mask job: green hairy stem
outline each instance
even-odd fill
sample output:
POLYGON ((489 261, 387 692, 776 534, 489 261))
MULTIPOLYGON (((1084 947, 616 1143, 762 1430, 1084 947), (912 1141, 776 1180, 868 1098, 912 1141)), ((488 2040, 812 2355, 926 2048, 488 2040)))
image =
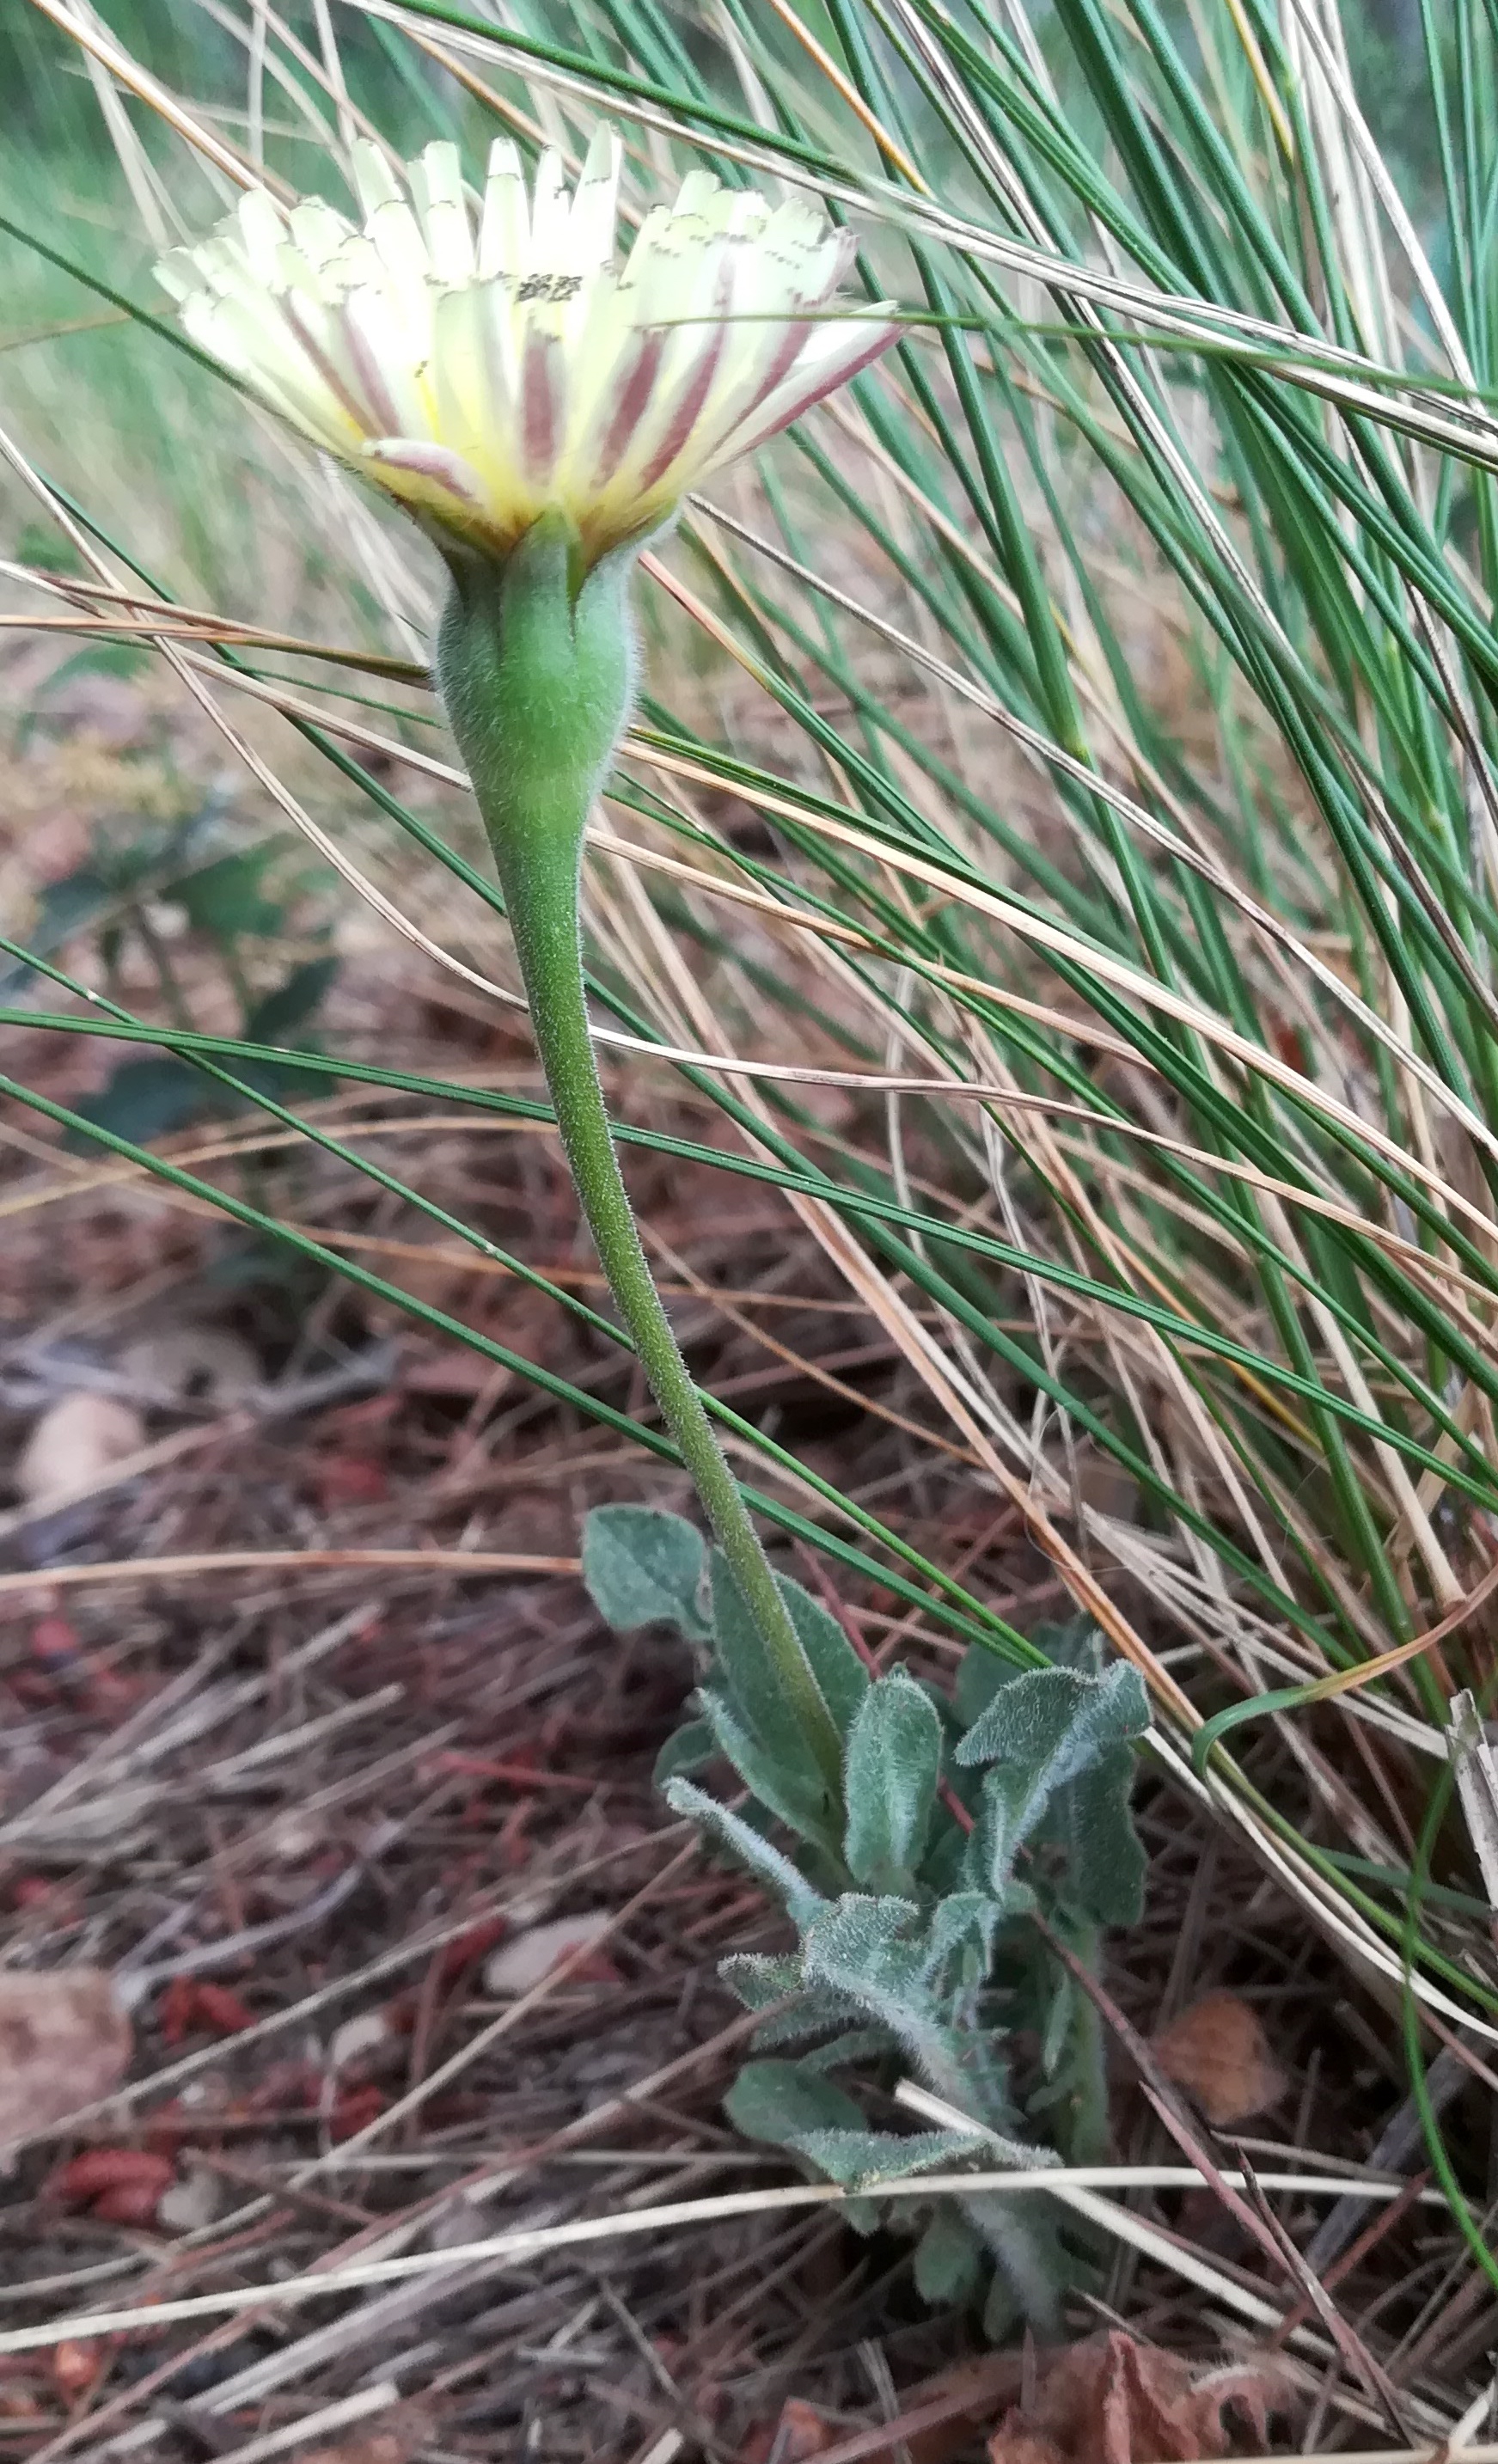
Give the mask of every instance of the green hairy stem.
POLYGON ((438 673, 452 725, 470 775, 503 889, 539 1050, 574 1183, 616 1304, 764 1647, 778 1684, 813 1745, 834 1803, 842 1798, 839 1734, 667 1317, 638 1234, 611 1134, 588 1026, 579 920, 581 862, 587 817, 628 717, 633 684, 633 634, 628 605, 634 553, 621 550, 580 577, 567 526, 550 517, 535 525, 504 563, 452 559, 453 583, 438 643, 438 673))

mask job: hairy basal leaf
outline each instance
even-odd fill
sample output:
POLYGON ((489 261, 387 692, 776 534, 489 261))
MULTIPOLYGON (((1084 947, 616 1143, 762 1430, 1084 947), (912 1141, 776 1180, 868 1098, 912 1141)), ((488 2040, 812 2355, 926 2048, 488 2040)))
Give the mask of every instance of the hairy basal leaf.
POLYGON ((1028 1671, 1002 1687, 957 1748, 957 1759, 967 1767, 994 1764, 1024 1771, 1034 1791, 1047 1795, 1112 1746, 1142 1734, 1149 1726, 1149 1705, 1141 1679, 1131 1665, 1119 1661, 1100 1679, 1060 1667, 1028 1671))
POLYGON ((652 1785, 661 1792, 672 1777, 689 1775, 706 1767, 716 1759, 720 1749, 712 1727, 707 1720, 698 1718, 686 1723, 667 1739, 656 1759, 652 1774, 652 1785))
MULTIPOLYGON (((711 1552, 712 1629, 716 1663, 742 1717, 768 1743, 773 1736, 797 1758, 811 1759, 801 1727, 765 1672, 763 1647, 720 1551, 711 1552)), ((778 1586, 836 1726, 846 1738, 870 1683, 868 1673, 839 1623, 800 1584, 778 1575, 778 1586)))
POLYGON ((1058 1888, 1059 1896, 1074 1913, 1097 1925, 1119 1927, 1137 1925, 1143 1912, 1147 1861, 1129 1809, 1135 1770, 1135 1757, 1126 1745, 1109 1749, 1090 1770, 1076 1776, 1059 1792, 1046 1816, 1046 1835, 1060 1839, 1066 1850, 1066 1868, 1058 1888))
POLYGON ((705 1685, 698 1690, 705 1720, 718 1748, 756 1799, 809 1845, 822 1848, 829 1857, 837 1857, 841 1824, 839 1815, 809 1752, 793 1758, 758 1734, 739 1717, 737 1705, 716 1687, 705 1685))
POLYGON ((798 2149, 805 2139, 820 2133, 848 2138, 868 2136, 861 2109, 848 2094, 823 2076, 794 2061, 760 2059, 745 2064, 724 2099, 724 2109, 735 2125, 752 2140, 798 2149))
POLYGON ((847 1825, 843 1852, 851 1877, 858 1882, 894 1882, 919 1866, 936 1807, 941 1752, 941 1725, 930 1698, 902 1669, 895 1669, 869 1689, 859 1708, 848 1741, 846 1767, 847 1825))
POLYGON ((923 2299, 934 2306, 956 2307, 975 2298, 981 2280, 984 2251, 981 2239, 954 2201, 939 2202, 926 2226, 914 2256, 914 2275, 916 2290, 923 2299))
POLYGON ((789 2143, 844 2188, 870 2189, 884 2181, 901 2180, 922 2172, 952 2169, 986 2152, 988 2143, 982 2134, 939 2129, 907 2135, 873 2130, 861 2123, 857 2126, 818 2126, 799 2131, 789 2143))
POLYGON ((678 1777, 668 1781, 664 1793, 672 1811, 694 1819, 716 1834, 723 1844, 782 1900, 794 1922, 804 1927, 826 1903, 787 1859, 739 1815, 687 1781, 678 1777))
POLYGON ((584 1580, 600 1614, 613 1628, 626 1633, 651 1622, 672 1623, 688 1639, 703 1640, 709 1632, 699 1599, 706 1564, 706 1546, 697 1529, 678 1515, 634 1505, 621 1504, 593 1508, 584 1519, 582 1550, 584 1580))

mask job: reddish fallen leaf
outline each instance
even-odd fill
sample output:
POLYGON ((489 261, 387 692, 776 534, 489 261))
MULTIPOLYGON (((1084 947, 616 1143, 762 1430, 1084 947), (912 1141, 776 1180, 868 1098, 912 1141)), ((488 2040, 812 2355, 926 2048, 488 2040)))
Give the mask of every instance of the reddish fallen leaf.
POLYGON ((174 2046, 193 2032, 224 2035, 236 2034, 254 2024, 254 2014, 239 1995, 228 1987, 181 1975, 170 1980, 164 1991, 158 2016, 165 2041, 174 2046))
POLYGON ((1232 1993, 1217 1991, 1193 2003, 1153 2039, 1153 2050, 1165 2075, 1191 2094, 1214 2126, 1233 2123, 1270 2107, 1286 2093, 1287 2078, 1275 2060, 1261 2020, 1249 2005, 1232 1993))
POLYGON ((470 1967, 487 1956, 505 1939, 509 1929, 509 1922, 504 1916, 494 1916, 476 1923, 446 1945, 438 1956, 435 1982, 438 1990, 445 1990, 458 1980, 470 1967))
POLYGON ((319 1505, 325 1511, 343 1506, 354 1506, 384 1502, 388 1496, 388 1480, 385 1465, 365 1456, 338 1454, 321 1457, 313 1465, 313 1485, 319 1505))
POLYGON ((826 2453, 834 2443, 834 2431, 812 2407, 799 2398, 786 2399, 777 2423, 754 2428, 740 2449, 737 2464, 768 2464, 772 2455, 776 2464, 802 2464, 826 2453))
POLYGON ((179 2044, 191 2029, 195 1997, 192 1980, 183 1977, 174 1977, 167 1984, 163 1994, 158 2014, 159 2023, 164 2038, 168 2045, 179 2044))
POLYGON ((1199 2464, 1229 2453, 1224 2410, 1231 2402, 1242 2407, 1261 2446, 1268 2444, 1267 2416, 1284 2387, 1283 2375, 1274 2364, 1255 2363, 1196 2376, 1184 2358, 1115 2331, 1108 2331, 1048 2356, 1036 2392, 1023 2411, 1012 2409, 987 2446, 990 2464, 1199 2464))
POLYGON ((33 1657, 52 1670, 79 1661, 82 1644, 76 1628, 66 1619, 56 1615, 41 1617, 32 1631, 30 1645, 33 1657))
POLYGON ((148 2227, 156 2222, 164 2189, 156 2184, 143 2180, 135 2183, 123 2182, 105 2191, 94 2201, 91 2212, 97 2220, 130 2227, 148 2227))
POLYGON ((234 2035, 254 2024, 254 2015, 239 1994, 231 1989, 215 1983, 201 1981, 196 1986, 196 2021, 201 2028, 218 2035, 234 2035))
POLYGON ((334 2142, 340 2142, 353 2137, 363 2130, 384 2111, 388 2101, 384 2092, 372 2083, 351 2088, 340 2096, 329 2120, 329 2133, 334 2142))
POLYGON ((170 2158, 150 2150, 119 2146, 99 2146, 84 2150, 58 2167, 45 2184, 45 2195, 66 2204, 83 2204, 124 2187, 149 2187, 157 2197, 173 2178, 174 2168, 170 2158))
POLYGON ((111 1976, 97 1969, 78 1968, 37 1973, 12 1969, 0 1972, 0 2148, 22 2140, 109 2095, 122 2079, 133 2048, 130 2021, 118 2003, 111 1976))
POLYGON ((72 2400, 88 2392, 102 2376, 109 2358, 102 2339, 65 2340, 53 2348, 52 2372, 55 2383, 63 2395, 72 2400))

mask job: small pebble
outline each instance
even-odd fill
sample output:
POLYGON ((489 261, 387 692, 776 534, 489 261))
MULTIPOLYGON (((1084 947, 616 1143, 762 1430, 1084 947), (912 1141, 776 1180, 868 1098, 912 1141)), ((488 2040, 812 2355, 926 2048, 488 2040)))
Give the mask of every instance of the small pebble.
POLYGON ((33 1426, 15 1468, 15 1485, 23 1501, 30 1506, 89 1487, 145 1443, 145 1426, 139 1412, 116 1397, 80 1392, 64 1397, 49 1407, 33 1426))

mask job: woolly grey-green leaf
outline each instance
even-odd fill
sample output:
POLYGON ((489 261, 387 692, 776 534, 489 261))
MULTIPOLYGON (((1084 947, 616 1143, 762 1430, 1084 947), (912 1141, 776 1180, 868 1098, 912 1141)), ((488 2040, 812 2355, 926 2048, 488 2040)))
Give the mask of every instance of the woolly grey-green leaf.
POLYGON ((966 1767, 998 1764, 1025 1771, 1046 1794, 1097 1758, 1107 1748, 1143 1734, 1149 1725, 1149 1702, 1137 1671, 1119 1661, 1100 1678, 1061 1667, 1028 1671, 1002 1686, 957 1748, 957 1759, 966 1767))
POLYGON ((882 2182, 902 2180, 922 2172, 952 2169, 987 2150, 984 2134, 940 2129, 903 2135, 869 2129, 860 2117, 857 2125, 814 2126, 799 2131, 788 2144, 844 2188, 870 2189, 882 2182))
POLYGON ((862 2110, 848 2094, 820 2074, 793 2061, 760 2059, 745 2064, 724 2099, 724 2110, 737 2128, 757 2141, 799 2150, 801 2141, 819 2132, 849 2136, 867 2135, 862 2110))
POLYGON ((1006 2345, 1011 2340, 1015 2330, 1026 2318, 1016 2285, 1006 2270, 1002 2268, 997 2270, 990 2283, 982 2313, 981 2331, 984 2341, 994 2347, 1006 2345))
POLYGON ((967 1843, 966 1868, 969 1884, 1005 1909, 1016 1888, 1012 1867, 1027 1832, 1044 1812, 1048 1793, 1044 1769, 1037 1771, 1023 1764, 990 1769, 983 1772, 977 1819, 967 1843))
MULTIPOLYGON (((801 2055, 802 2063, 826 2074, 843 2063, 880 2060, 892 2051, 892 2042, 889 2032, 877 2025, 864 2028, 852 2028, 825 2043, 809 2046, 801 2055)), ((757 2046, 769 2040, 764 2032, 758 2032, 754 2040, 757 2046)))
POLYGON ((804 1975, 799 1954, 766 1954, 745 1953, 732 1955, 719 1963, 717 1974, 745 2008, 752 2011, 764 2010, 800 1991, 804 1975))
MULTIPOLYGON (((755 1954, 739 1954, 720 1962, 718 1972, 722 1981, 748 2009, 767 2013, 752 2039, 757 2051, 793 2045, 804 2048, 818 2038, 838 2035, 838 2041, 847 2041, 850 2034, 867 2035, 871 2032, 848 2029, 848 2023, 860 2015, 856 2005, 844 1995, 804 1989, 803 1965, 798 1957, 776 1959, 755 1954)), ((889 2037, 880 2035, 875 2051, 888 2051, 889 2037)), ((829 2067, 823 2052, 817 2052, 818 2067, 829 2067)))
POLYGON ((658 1791, 664 1791, 667 1782, 673 1776, 690 1774, 709 1765, 720 1750, 712 1727, 705 1719, 689 1721, 665 1741, 656 1759, 651 1782, 658 1791))
POLYGON ((708 1553, 702 1536, 691 1523, 671 1512, 624 1503, 595 1507, 584 1518, 582 1550, 584 1581, 605 1621, 622 1633, 654 1621, 673 1624, 690 1639, 705 1639, 709 1629, 699 1601, 708 1553))
MULTIPOLYGON (((1040 2052, 1040 2065, 1043 2076, 1048 2080, 1055 2078, 1067 2054, 1073 2025, 1076 1991, 1068 1971, 1060 1969, 1046 2017, 1040 2052)), ((1032 2096, 1031 2110, 1037 2109, 1037 2100, 1032 2096)))
POLYGON ((820 1772, 809 1753, 797 1762, 776 1749, 740 1718, 737 1705, 716 1686, 705 1685, 698 1690, 703 1713, 719 1750, 731 1763, 755 1798, 804 1840, 836 1858, 841 1822, 822 1785, 820 1772))
POLYGON ((982 1981, 991 1968, 995 1936, 1007 1911, 989 1892, 980 1890, 950 1892, 936 1903, 928 1925, 924 1973, 933 1990, 955 1990, 963 1984, 982 1981))
MULTIPOLYGON (((806 1774, 820 1785, 821 1776, 810 1740, 766 1664, 762 1642, 720 1551, 713 1550, 710 1560, 712 1629, 716 1667, 742 1725, 789 1771, 806 1774)), ((839 1624, 799 1584, 779 1575, 778 1587, 837 1729, 845 1739, 870 1684, 869 1674, 839 1624)))
POLYGON ((921 2299, 934 2306, 956 2307, 974 2299, 982 2277, 983 2244, 954 2200, 943 2200, 936 2205, 918 2242, 914 2260, 914 2284, 921 2299))
POLYGON ((786 1608, 839 1731, 846 1740, 871 1683, 870 1674, 840 1623, 821 1602, 793 1579, 782 1574, 777 1578, 786 1608))
POLYGON ((724 1747, 747 1785, 760 1795, 761 1780, 769 1789, 763 1797, 802 1837, 836 1851, 840 1834, 812 1739, 768 1661, 759 1630, 719 1551, 710 1556, 711 1612, 715 1705, 705 1707, 721 1733, 731 1732, 736 1740, 724 1747))
POLYGON ((926 1946, 916 1903, 904 1898, 844 1894, 834 1903, 823 1905, 806 1933, 803 1950, 806 1976, 875 2007, 923 2003, 926 1997, 924 1969, 926 1946))
POLYGON ((941 1730, 938 1715, 927 1693, 898 1667, 868 1688, 854 1719, 848 1744, 845 1785, 848 1812, 843 1852, 849 1873, 857 1882, 892 1882, 916 1869, 924 1850, 936 1803, 941 1753, 941 1730))
POLYGON ((1060 1791, 1046 1819, 1046 1833, 1061 1839, 1067 1851, 1066 1870, 1057 1890, 1068 1909, 1094 1924, 1118 1927, 1138 1924, 1143 1912, 1146 1859, 1129 1810, 1135 1760, 1126 1745, 1108 1750, 1090 1771, 1077 1775, 1060 1791))
POLYGON ((807 1927, 826 1903, 786 1858, 738 1814, 718 1802, 689 1781, 678 1777, 669 1781, 664 1793, 671 1810, 694 1819, 716 1834, 721 1842, 781 1898, 798 1926, 807 1927))
POLYGON ((1027 1672, 1002 1687, 957 1748, 957 1760, 965 1767, 984 1767, 979 1820, 969 1842, 967 1867, 970 1881, 1004 1899, 1012 1887, 1012 1867, 1019 1849, 1036 1827, 1056 1791, 1149 1727, 1149 1705, 1137 1671, 1118 1662, 1101 1678, 1059 1667, 1027 1672))
POLYGON ((933 1988, 930 1976, 930 1941, 917 1907, 905 1899, 846 1894, 830 1904, 825 1903, 804 1933, 804 1953, 806 1980, 842 1993, 890 2031, 907 2057, 937 2090, 950 2093, 958 2077, 963 2047, 953 2022, 956 2015, 933 1988))
MULTIPOLYGON (((901 1670, 872 1683, 855 1661, 858 1696, 848 1721, 840 1869, 870 1887, 823 1897, 752 1824, 673 1781, 670 1801, 703 1817, 787 1899, 800 1934, 800 1957, 732 1961, 724 1971, 744 2001, 766 2013, 756 2044, 804 2047, 799 2062, 760 2063, 734 2114, 857 2193, 845 2212, 857 2231, 871 2231, 890 2205, 866 2186, 914 2169, 973 2161, 1026 2171, 1057 2165, 1056 2150, 1024 2143, 1006 2061, 1006 2028, 1019 2025, 1045 2043, 1060 2126, 1074 2136, 1076 2114, 1103 2109, 1100 2063, 1080 2005, 1024 1934, 1024 1919, 1038 1903, 1076 1931, 1134 1910, 1141 1860, 1128 1813, 1132 1739, 1147 1723, 1147 1704, 1132 1669, 1056 1668, 1008 1675, 969 1688, 974 1726, 957 1749, 978 1815, 969 1840, 944 1816, 938 1793, 943 1741, 953 1730, 928 1694, 901 1670), (872 2130, 859 2112, 808 2104, 837 2064, 891 2054, 960 2111, 972 2129, 899 2136, 872 2130), (1026 1841, 1038 1852, 1018 1880, 1013 1861, 1026 1841), (992 1968, 1003 1947, 1004 1991, 996 1993, 992 1968)), ((973 2289, 985 2245, 1019 2313, 1049 2332, 1060 2324, 1060 2294, 1073 2274, 1055 2203, 964 2191, 942 2202, 951 2232, 933 2240, 921 2279, 973 2289)), ((701 1698, 718 1742, 770 1815, 798 1832, 817 1880, 827 1859, 824 1803, 779 1701, 756 1692, 752 1668, 734 1685, 738 1646, 731 1604, 721 1584, 715 1595, 728 1639, 701 1698)), ((1029 2097, 1037 2116, 1047 2090, 1029 2097)))

